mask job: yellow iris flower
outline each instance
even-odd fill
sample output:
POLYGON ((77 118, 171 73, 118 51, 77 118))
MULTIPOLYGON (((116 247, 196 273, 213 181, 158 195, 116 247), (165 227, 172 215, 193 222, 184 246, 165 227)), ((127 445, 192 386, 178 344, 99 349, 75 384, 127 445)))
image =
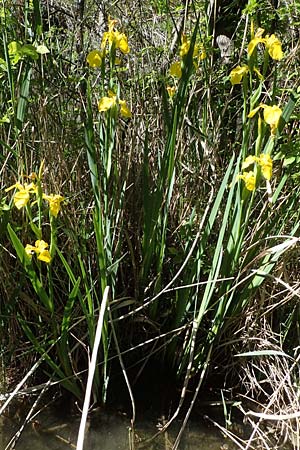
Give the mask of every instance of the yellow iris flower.
POLYGON ((171 64, 169 72, 172 77, 180 79, 182 75, 181 62, 179 61, 177 61, 171 64))
POLYGON ((259 28, 256 33, 254 37, 250 42, 248 46, 248 56, 250 57, 252 54, 257 45, 260 43, 264 44, 268 52, 272 59, 276 60, 280 60, 284 57, 283 53, 281 43, 279 39, 273 34, 271 36, 267 35, 264 39, 262 36, 265 30, 261 28, 259 28))
POLYGON ((241 179, 245 182, 245 186, 247 190, 252 191, 256 190, 255 189, 256 183, 256 179, 255 175, 253 171, 248 171, 250 172, 243 172, 242 176, 241 174, 237 176, 237 179, 241 179))
POLYGON ((270 124, 271 132, 271 136, 275 136, 279 123, 281 115, 282 115, 282 111, 279 107, 275 105, 271 106, 263 104, 260 104, 260 105, 251 111, 248 115, 249 118, 252 118, 259 110, 261 107, 264 111, 264 120, 269 126, 270 124))
POLYGON ((43 194, 43 199, 44 199, 49 202, 50 214, 56 218, 61 208, 61 202, 65 200, 65 198, 60 195, 56 194, 51 194, 49 195, 43 194))
POLYGON ((33 183, 27 184, 26 182, 23 186, 21 183, 17 182, 17 183, 13 185, 6 189, 5 188, 5 192, 7 192, 15 188, 17 189, 17 191, 14 196, 13 201, 14 201, 14 205, 19 209, 26 206, 30 199, 30 195, 31 193, 35 193, 37 192, 37 188, 35 184, 33 183))
POLYGON ((273 163, 272 159, 269 154, 261 154, 259 158, 258 164, 261 166, 261 170, 263 175, 265 179, 269 181, 271 179, 272 175, 273 163))
POLYGON ((99 112, 104 112, 114 107, 118 104, 120 105, 120 113, 123 117, 128 118, 132 116, 131 112, 127 105, 126 101, 121 99, 117 100, 117 97, 113 92, 109 91, 107 96, 102 97, 99 101, 98 104, 98 108, 99 112))
POLYGON ((89 53, 86 59, 90 67, 94 68, 97 67, 101 67, 103 56, 104 58, 104 52, 100 52, 99 50, 94 50, 90 52, 89 53))
MULTIPOLYGON (((269 181, 270 180, 272 176, 273 162, 271 156, 268 154, 261 153, 259 157, 252 155, 248 156, 244 161, 242 164, 242 170, 246 169, 253 164, 257 164, 261 167, 261 171, 264 178, 269 181)), ((238 177, 241 178, 241 176, 238 177)))
POLYGON ((242 170, 246 169, 247 168, 251 165, 257 162, 258 158, 255 156, 251 155, 247 157, 242 164, 242 170))
MULTIPOLYGON (((182 76, 182 61, 184 61, 184 57, 188 54, 189 50, 190 50, 191 42, 183 32, 181 39, 181 44, 179 48, 179 54, 181 59, 172 63, 169 70, 170 75, 174 78, 180 79, 182 76)), ((199 60, 202 60, 206 58, 206 53, 203 44, 199 44, 195 43, 193 50, 193 62, 195 69, 197 69, 199 60)))
POLYGON ((116 105, 116 97, 117 96, 113 95, 108 97, 106 96, 102 97, 99 101, 98 104, 98 108, 99 112, 104 112, 110 109, 116 105))
POLYGON ((50 252, 46 249, 50 246, 43 240, 39 240, 35 241, 35 246, 33 246, 29 244, 26 245, 25 250, 26 254, 31 258, 34 253, 38 255, 37 258, 38 259, 47 263, 51 263, 51 257, 50 252))
POLYGON ((238 66, 232 70, 229 76, 231 84, 233 85, 238 84, 240 84, 244 76, 249 72, 249 67, 246 65, 242 65, 244 66, 238 66))
POLYGON ((273 106, 261 105, 264 109, 264 119, 267 124, 270 125, 271 129, 271 133, 274 134, 278 127, 281 115, 282 115, 282 111, 278 106, 274 105, 273 106))
POLYGON ((186 35, 184 34, 182 34, 181 40, 181 44, 179 53, 181 58, 183 58, 188 53, 190 46, 190 40, 188 40, 186 35))
POLYGON ((132 115, 130 109, 129 109, 125 100, 119 100, 120 110, 120 114, 125 118, 131 118, 132 115))
MULTIPOLYGON (((188 54, 190 48, 191 42, 184 33, 183 35, 182 33, 181 41, 181 45, 179 50, 179 54, 181 58, 182 58, 188 54)), ((197 58, 201 60, 205 59, 206 57, 206 53, 204 49, 203 44, 199 44, 195 43, 194 45, 193 54, 193 58, 197 58)))
POLYGON ((106 46, 107 42, 110 48, 111 47, 115 44, 115 48, 119 49, 125 54, 129 53, 130 51, 127 38, 125 34, 118 31, 114 29, 118 21, 114 19, 109 18, 108 23, 108 31, 103 34, 102 42, 101 45, 101 49, 104 50, 106 46))
POLYGON ((268 52, 272 59, 276 60, 280 60, 284 57, 283 53, 280 40, 273 34, 271 36, 267 35, 265 41, 266 48, 268 52))

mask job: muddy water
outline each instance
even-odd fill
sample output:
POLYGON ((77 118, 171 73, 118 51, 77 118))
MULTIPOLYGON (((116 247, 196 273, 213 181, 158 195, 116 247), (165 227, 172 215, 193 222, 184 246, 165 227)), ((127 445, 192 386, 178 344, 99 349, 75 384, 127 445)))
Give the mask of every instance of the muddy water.
MULTIPOLYGON (((85 444, 85 450, 139 450, 142 441, 154 435, 161 424, 161 419, 153 419, 145 421, 137 421, 134 431, 134 447, 129 444, 130 419, 121 414, 109 414, 98 411, 94 414, 88 423, 85 444)), ((47 410, 39 414, 34 421, 26 426, 15 446, 16 450, 67 450, 76 448, 77 434, 80 420, 80 416, 59 418, 59 412, 47 410)), ((193 420, 187 427, 180 445, 179 450, 232 450, 236 448, 229 440, 223 437, 215 428, 211 428, 197 420, 193 420)), ((9 443, 19 428, 22 422, 17 419, 12 420, 5 417, 0 417, 0 450, 13 447, 9 443)), ((168 432, 142 447, 146 450, 170 450, 176 438, 180 425, 175 423, 168 432)))

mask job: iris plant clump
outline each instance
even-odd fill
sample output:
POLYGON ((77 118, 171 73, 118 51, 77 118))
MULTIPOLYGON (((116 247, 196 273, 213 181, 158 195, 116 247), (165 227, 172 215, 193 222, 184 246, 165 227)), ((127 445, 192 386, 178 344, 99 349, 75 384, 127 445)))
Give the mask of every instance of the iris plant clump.
MULTIPOLYGON (((173 80, 174 86, 167 86, 167 91, 170 97, 172 98, 176 92, 178 80, 182 78, 182 70, 185 64, 185 61, 190 49, 191 45, 191 41, 184 32, 181 37, 181 44, 179 47, 179 53, 180 59, 173 62, 170 66, 169 73, 173 80)), ((204 60, 206 57, 206 53, 204 47, 202 43, 194 43, 192 58, 193 58, 193 64, 196 71, 199 66, 200 61, 204 60)))
MULTIPOLYGON (((121 62, 116 56, 116 51, 118 50, 125 55, 130 52, 127 36, 123 33, 119 32, 116 28, 118 21, 115 19, 108 18, 108 31, 104 32, 101 43, 100 48, 90 51, 86 59, 91 68, 100 68, 105 72, 105 66, 106 56, 108 56, 110 67, 113 67, 121 62)), ((98 108, 99 112, 105 112, 111 109, 114 110, 118 109, 122 117, 127 118, 131 118, 131 112, 125 100, 120 99, 117 93, 118 91, 115 85, 114 87, 111 79, 111 81, 107 96, 103 96, 98 103, 98 108)))
MULTIPOLYGON (((13 202, 16 208, 19 209, 25 208, 33 230, 39 239, 36 240, 34 246, 27 244, 25 250, 26 255, 31 259, 33 254, 36 254, 38 259, 47 263, 51 263, 51 255, 48 249, 49 244, 40 238, 42 233, 41 226, 37 228, 32 217, 32 207, 36 204, 40 205, 43 198, 49 205, 49 209, 51 232, 51 236, 54 237, 54 230, 53 217, 57 217, 61 209, 61 204, 65 199, 64 197, 58 194, 52 194, 48 195, 43 192, 41 177, 43 165, 43 161, 39 173, 39 175, 34 173, 26 177, 34 180, 29 183, 20 183, 19 181, 5 190, 7 193, 13 189, 17 189, 16 190, 13 196, 13 202), (33 196, 33 200, 31 203, 30 201, 33 196)), ((39 210, 39 215, 42 213, 39 210)))
MULTIPOLYGON (((248 63, 234 68, 230 73, 229 78, 232 85, 243 84, 243 91, 245 99, 248 92, 253 90, 253 83, 257 77, 259 85, 258 92, 260 93, 269 57, 276 61, 280 61, 284 57, 280 40, 274 34, 263 37, 265 30, 259 27, 254 35, 252 23, 252 37, 247 47, 248 63), (256 50, 260 44, 264 50, 263 69, 263 74, 257 66, 258 59, 256 50)), ((260 103, 256 106, 251 96, 250 101, 251 108, 246 117, 251 119, 262 110, 264 115, 258 117, 258 133, 257 140, 256 155, 246 157, 242 165, 243 173, 236 178, 243 180, 248 191, 254 191, 257 183, 257 174, 261 173, 268 183, 272 174, 272 159, 270 154, 262 153, 258 157, 259 148, 259 144, 262 140, 262 121, 270 126, 270 135, 273 140, 276 135, 282 113, 281 108, 277 105, 268 105, 264 103, 260 103), (252 165, 254 170, 243 171, 252 165)))

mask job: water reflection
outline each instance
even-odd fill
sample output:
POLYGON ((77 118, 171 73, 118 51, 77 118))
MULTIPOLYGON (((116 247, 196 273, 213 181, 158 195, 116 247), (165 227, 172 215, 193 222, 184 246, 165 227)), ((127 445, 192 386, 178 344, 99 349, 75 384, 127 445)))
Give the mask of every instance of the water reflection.
MULTIPOLYGON (((47 410, 38 415, 35 421, 27 426, 14 447, 18 450, 64 450, 76 448, 77 435, 79 427, 80 416, 70 417, 66 420, 62 420, 57 411, 47 410)), ((129 435, 130 420, 125 415, 104 413, 99 410, 92 417, 88 423, 85 444, 85 450, 130 450, 129 435)), ((230 441, 224 438, 213 428, 209 429, 206 425, 197 420, 190 422, 186 429, 179 448, 181 450, 231 450, 235 448, 230 441)), ((142 442, 155 434, 161 421, 152 419, 145 421, 137 421, 134 432, 135 438, 135 450, 139 449, 142 442)), ((171 450, 181 424, 175 424, 168 431, 150 443, 142 447, 147 450, 171 450)), ((0 422, 0 450, 5 450, 9 442, 20 426, 17 420, 1 417, 0 422)))

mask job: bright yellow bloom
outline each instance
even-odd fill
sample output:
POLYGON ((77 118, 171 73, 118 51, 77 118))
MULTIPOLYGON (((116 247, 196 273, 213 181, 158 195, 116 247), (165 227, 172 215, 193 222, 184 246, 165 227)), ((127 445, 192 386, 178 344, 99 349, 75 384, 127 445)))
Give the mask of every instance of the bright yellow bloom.
POLYGON ((268 52, 272 59, 277 60, 281 60, 283 57, 283 53, 280 40, 273 34, 271 36, 267 35, 265 41, 266 48, 268 52))
POLYGON ((109 91, 108 93, 108 97, 106 96, 101 98, 98 103, 98 108, 99 112, 104 112, 114 107, 118 104, 120 105, 120 113, 123 117, 128 118, 132 116, 131 112, 127 105, 126 101, 121 99, 117 100, 117 97, 113 92, 109 91))
POLYGON ((252 118, 259 110, 261 107, 264 111, 264 120, 269 126, 270 124, 271 131, 271 135, 274 136, 278 127, 281 115, 282 115, 282 111, 279 107, 275 105, 271 106, 263 104, 260 104, 260 105, 251 111, 248 115, 249 118, 252 118))
POLYGON ((229 76, 231 84, 233 85, 238 84, 240 84, 244 76, 248 73, 249 69, 250 68, 246 65, 242 65, 244 66, 238 66, 232 70, 229 76))
POLYGON ((182 34, 181 40, 181 44, 179 53, 181 58, 183 58, 188 53, 190 46, 190 42, 185 34, 182 34))
POLYGON ((181 62, 179 61, 175 61, 177 62, 172 63, 170 67, 170 74, 172 77, 180 79, 182 75, 181 62))
POLYGON ((37 192, 37 188, 35 184, 33 183, 27 184, 26 182, 23 186, 21 183, 17 182, 17 183, 13 185, 6 189, 4 190, 7 192, 15 188, 18 190, 15 194, 13 200, 14 201, 14 205, 19 209, 26 206, 30 199, 30 195, 31 193, 35 193, 37 192))
POLYGON ((249 57, 251 56, 254 50, 259 43, 263 43, 266 41, 262 38, 258 37, 254 37, 250 42, 248 46, 248 53, 249 57))
POLYGON ((65 200, 65 198, 60 195, 56 194, 51 194, 49 195, 43 194, 43 199, 44 199, 49 202, 50 214, 56 218, 61 208, 61 202, 65 200))
POLYGON ((261 170, 263 175, 266 180, 270 180, 272 176, 273 161, 269 154, 261 154, 258 160, 258 164, 261 166, 261 170))
POLYGON ((128 54, 130 51, 126 35, 117 31, 115 31, 115 35, 114 37, 116 48, 119 48, 124 54, 128 54))
POLYGON ((127 118, 131 118, 132 115, 130 109, 129 109, 125 100, 119 100, 120 109, 120 113, 123 117, 127 118))
POLYGON ((126 35, 116 30, 114 30, 116 23, 117 25, 117 20, 112 19, 108 19, 108 32, 105 32, 102 39, 101 48, 103 50, 105 49, 107 42, 111 48, 114 44, 116 49, 121 49, 122 53, 126 54, 130 52, 130 50, 127 39, 126 35))
POLYGON ((250 172, 243 172, 243 174, 237 176, 237 179, 241 179, 245 182, 245 186, 247 190, 252 191, 256 190, 255 189, 256 183, 256 179, 255 175, 253 171, 248 171, 250 172))
POLYGON ((267 34, 265 38, 262 38, 263 32, 264 34, 264 29, 260 28, 256 32, 255 36, 250 42, 248 46, 248 53, 249 57, 251 56, 254 50, 259 43, 263 43, 272 59, 276 60, 280 60, 283 58, 283 54, 280 40, 273 34, 270 36, 268 35, 267 34))
POLYGON ((277 106, 275 105, 271 106, 265 105, 261 105, 262 108, 264 108, 264 119, 267 124, 270 125, 271 129, 271 135, 275 135, 277 129, 279 124, 280 118, 282 114, 282 110, 277 106))
MULTIPOLYGON (((192 41, 188 40, 186 35, 182 34, 181 40, 181 44, 179 52, 180 57, 182 58, 188 54, 190 48, 191 42, 192 41)), ((194 45, 193 54, 193 58, 200 60, 202 60, 206 58, 206 53, 203 44, 199 44, 195 43, 194 45)))
POLYGON ((242 164, 242 170, 246 169, 247 168, 251 165, 257 162, 258 160, 259 159, 255 156, 251 155, 247 157, 242 164))
POLYGON ((263 175, 265 179, 269 181, 271 179, 272 175, 273 162, 271 157, 269 154, 265 154, 261 153, 259 157, 252 155, 248 156, 244 161, 242 164, 242 170, 246 169, 251 165, 255 163, 259 165, 261 168, 262 175, 263 175))
POLYGON ((51 259, 51 255, 47 249, 50 246, 43 240, 38 240, 35 242, 35 246, 33 246, 29 244, 26 245, 25 250, 26 254, 31 258, 34 253, 38 254, 37 259, 38 259, 47 263, 50 263, 51 259))
POLYGON ((98 108, 99 112, 104 112, 110 109, 116 105, 116 96, 115 95, 108 97, 106 96, 101 98, 98 103, 98 108))
POLYGON ((97 50, 92 50, 94 51, 89 52, 86 59, 90 67, 94 68, 96 67, 100 67, 102 63, 103 55, 104 57, 104 52, 101 52, 97 50))
MULTIPOLYGON (((253 38, 250 42, 248 46, 248 55, 251 56, 256 46, 260 43, 264 41, 262 38, 262 36, 265 30, 262 28, 258 28, 253 38)), ((251 28, 251 36, 253 33, 253 23, 252 21, 251 28)))
POLYGON ((168 93, 171 98, 173 97, 176 91, 176 87, 172 86, 171 88, 171 86, 167 86, 166 88, 168 93))

